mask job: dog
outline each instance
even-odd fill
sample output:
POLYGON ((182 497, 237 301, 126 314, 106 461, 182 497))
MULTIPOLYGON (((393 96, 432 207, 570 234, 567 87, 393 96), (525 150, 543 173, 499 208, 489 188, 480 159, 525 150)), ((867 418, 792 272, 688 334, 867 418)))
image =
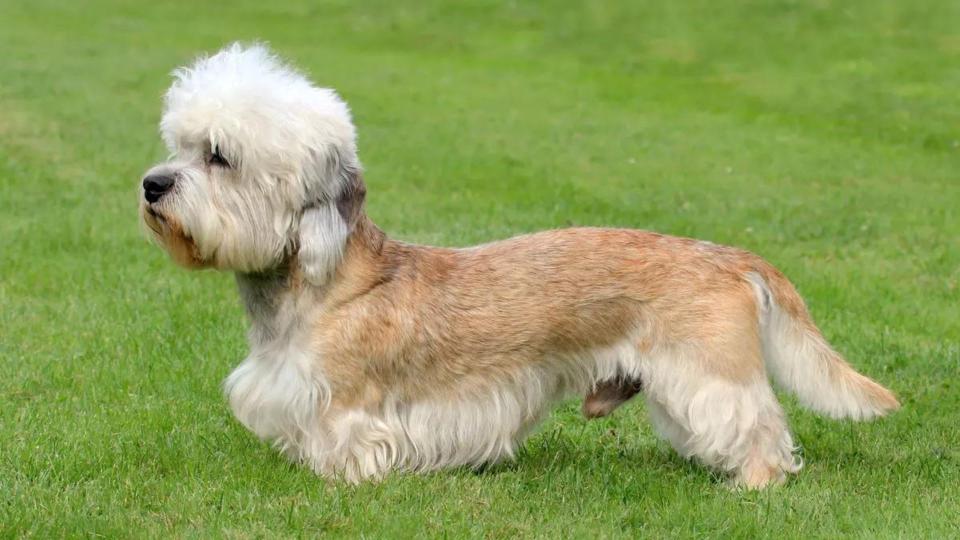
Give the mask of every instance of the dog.
POLYGON ((734 485, 758 489, 784 480, 803 466, 767 374, 811 409, 832 418, 873 419, 900 407, 892 392, 854 370, 822 337, 794 286, 778 270, 753 253, 706 242, 636 230, 589 228, 552 230, 463 249, 418 246, 390 239, 363 211, 366 193, 350 110, 332 89, 319 88, 260 44, 234 44, 173 73, 174 80, 166 95, 159 131, 172 157, 150 169, 141 180, 139 212, 148 234, 181 266, 233 271, 250 323, 250 353, 223 384, 234 415, 247 429, 322 476, 352 482, 381 479, 390 471, 429 471, 449 467, 480 466, 513 457, 520 443, 559 400, 581 394, 586 418, 604 417, 637 394, 643 394, 653 426, 681 454, 727 474, 734 485))

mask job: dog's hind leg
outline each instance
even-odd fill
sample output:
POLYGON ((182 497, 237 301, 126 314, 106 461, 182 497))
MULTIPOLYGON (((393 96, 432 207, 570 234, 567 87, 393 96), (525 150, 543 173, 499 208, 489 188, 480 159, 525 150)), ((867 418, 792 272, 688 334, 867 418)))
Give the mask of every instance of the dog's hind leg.
POLYGON ((763 364, 755 311, 728 305, 726 312, 702 325, 711 331, 701 331, 679 344, 661 349, 644 361, 642 372, 645 393, 654 427, 684 456, 697 458, 709 466, 728 472, 736 485, 756 489, 785 480, 787 474, 797 472, 801 465, 793 454, 795 448, 782 410, 768 381, 763 364))
POLYGON ((684 457, 695 457, 707 465, 731 474, 733 483, 754 490, 785 480, 786 474, 798 472, 800 464, 793 454, 794 446, 780 406, 766 381, 759 380, 751 384, 740 384, 714 380, 697 385, 684 395, 664 396, 651 390, 647 395, 648 409, 654 427, 684 457))

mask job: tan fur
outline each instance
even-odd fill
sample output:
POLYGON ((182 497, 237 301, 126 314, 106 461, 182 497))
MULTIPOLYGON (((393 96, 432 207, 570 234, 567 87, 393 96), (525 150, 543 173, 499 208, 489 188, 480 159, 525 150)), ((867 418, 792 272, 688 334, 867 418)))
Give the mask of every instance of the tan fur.
POLYGON ((198 269, 210 266, 208 262, 202 259, 196 246, 191 238, 185 234, 179 223, 175 218, 161 214, 154 209, 143 206, 141 210, 142 221, 154 233, 154 237, 160 241, 175 262, 187 268, 198 269))
POLYGON ((703 369, 738 382, 762 375, 756 312, 752 293, 741 277, 754 258, 745 252, 647 232, 603 229, 570 229, 545 232, 469 249, 449 249, 414 246, 387 240, 366 217, 350 240, 337 280, 332 284, 327 308, 316 324, 317 347, 330 358, 326 372, 335 388, 344 388, 342 405, 347 407, 371 385, 412 398, 438 394, 456 395, 496 381, 529 364, 540 362, 550 355, 564 355, 612 344, 637 324, 644 329, 643 339, 665 344, 697 340, 712 348, 703 369))

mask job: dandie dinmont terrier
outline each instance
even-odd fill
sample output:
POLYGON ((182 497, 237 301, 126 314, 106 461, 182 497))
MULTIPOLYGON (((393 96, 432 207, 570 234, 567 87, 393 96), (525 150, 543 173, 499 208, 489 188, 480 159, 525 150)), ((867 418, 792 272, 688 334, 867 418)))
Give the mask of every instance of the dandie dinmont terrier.
POLYGON ((445 467, 476 466, 512 457, 518 445, 559 399, 583 394, 586 417, 604 416, 640 392, 656 429, 678 452, 729 474, 738 485, 759 489, 802 467, 781 407, 769 383, 768 374, 810 409, 834 418, 871 419, 899 408, 893 393, 856 371, 824 340, 791 282, 762 258, 740 249, 637 230, 578 228, 548 231, 465 249, 426 247, 392 240, 368 218, 355 133, 348 107, 333 90, 317 87, 262 46, 231 46, 174 73, 159 127, 172 159, 150 169, 142 180, 141 217, 151 236, 183 267, 233 270, 251 324, 249 356, 228 376, 224 387, 234 414, 247 428, 320 474, 353 482, 380 478, 389 471, 427 471, 445 467))

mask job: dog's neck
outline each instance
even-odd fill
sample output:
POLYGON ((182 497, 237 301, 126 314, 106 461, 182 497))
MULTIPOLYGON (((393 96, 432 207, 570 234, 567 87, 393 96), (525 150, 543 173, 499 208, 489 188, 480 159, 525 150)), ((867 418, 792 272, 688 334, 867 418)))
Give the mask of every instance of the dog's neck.
POLYGON ((391 269, 389 241, 384 233, 361 211, 343 247, 343 255, 334 273, 328 281, 319 284, 306 279, 296 253, 289 255, 277 267, 261 272, 236 274, 240 295, 251 323, 250 336, 251 346, 279 340, 290 341, 294 333, 310 328, 309 323, 324 312, 367 292, 388 278, 391 269))

